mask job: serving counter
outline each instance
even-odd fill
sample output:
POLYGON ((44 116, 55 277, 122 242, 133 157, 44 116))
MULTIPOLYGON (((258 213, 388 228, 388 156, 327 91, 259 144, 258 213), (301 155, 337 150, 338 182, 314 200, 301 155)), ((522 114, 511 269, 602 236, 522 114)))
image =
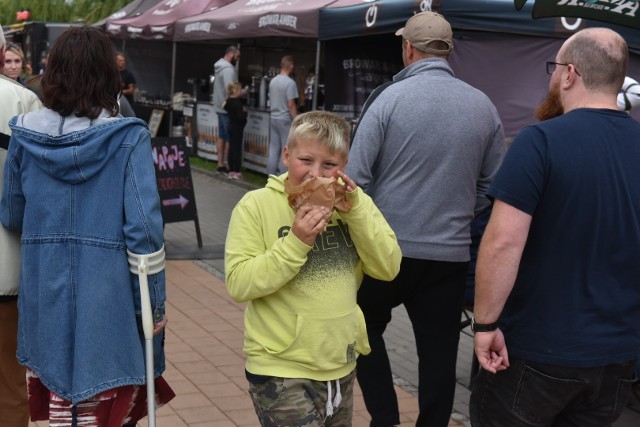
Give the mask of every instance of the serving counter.
MULTIPOLYGON (((270 124, 270 114, 269 109, 249 108, 247 120, 243 135, 243 154, 242 167, 254 171, 266 174, 269 146, 270 124)), ((202 158, 210 160, 217 161, 218 118, 212 103, 199 100, 196 105, 195 123, 197 147, 197 155, 202 158)))

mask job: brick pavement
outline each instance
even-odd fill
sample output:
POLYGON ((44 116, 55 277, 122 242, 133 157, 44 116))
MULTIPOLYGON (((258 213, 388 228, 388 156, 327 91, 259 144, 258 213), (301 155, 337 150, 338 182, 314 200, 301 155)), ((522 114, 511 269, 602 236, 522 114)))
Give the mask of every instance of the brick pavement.
MULTIPOLYGON (((258 426, 257 419, 247 393, 242 348, 244 305, 235 302, 228 296, 224 284, 222 257, 227 226, 234 205, 251 186, 225 180, 218 176, 194 171, 193 176, 198 213, 204 246, 198 249, 193 222, 167 224, 165 231, 167 256, 170 260, 167 264, 168 323, 166 344, 167 366, 165 376, 178 395, 175 399, 157 412, 158 427, 195 427, 258 426)), ((417 384, 417 359, 412 331, 405 311, 400 306, 394 312, 392 321, 385 334, 401 409, 402 426, 413 426, 417 415, 417 402, 415 396, 417 384)), ((468 333, 462 333, 458 358, 458 383, 451 426, 469 426, 468 418, 469 381, 472 340, 468 333)), ((369 415, 364 407, 360 390, 356 387, 353 426, 368 426, 369 415)), ((614 427, 628 427, 640 425, 640 415, 627 410, 614 427)), ((47 423, 30 423, 30 427, 45 427, 47 423)), ((146 419, 138 426, 147 426, 146 419)))

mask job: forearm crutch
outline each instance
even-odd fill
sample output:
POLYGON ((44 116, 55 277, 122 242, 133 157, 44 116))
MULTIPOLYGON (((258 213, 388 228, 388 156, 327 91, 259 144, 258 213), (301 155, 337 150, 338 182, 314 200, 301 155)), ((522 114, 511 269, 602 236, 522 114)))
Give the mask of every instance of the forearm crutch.
POLYGON ((165 267, 165 255, 164 246, 161 249, 154 253, 142 255, 133 253, 127 250, 129 268, 131 272, 139 276, 139 284, 141 301, 142 323, 145 340, 146 375, 147 393, 148 416, 149 420, 148 425, 151 427, 156 427, 155 410, 155 394, 154 371, 153 336, 154 324, 147 276, 161 272, 165 267))

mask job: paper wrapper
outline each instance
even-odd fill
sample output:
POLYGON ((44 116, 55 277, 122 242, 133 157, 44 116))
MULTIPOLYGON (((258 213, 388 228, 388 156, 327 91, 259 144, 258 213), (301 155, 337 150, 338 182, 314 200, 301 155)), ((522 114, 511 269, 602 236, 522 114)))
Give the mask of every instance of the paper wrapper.
POLYGON ((292 185, 288 179, 285 183, 285 190, 288 194, 288 200, 291 207, 296 210, 307 202, 313 205, 326 207, 331 211, 335 209, 342 212, 348 212, 352 206, 352 202, 348 200, 347 201, 345 187, 334 178, 315 177, 311 179, 307 180, 296 186, 292 185))

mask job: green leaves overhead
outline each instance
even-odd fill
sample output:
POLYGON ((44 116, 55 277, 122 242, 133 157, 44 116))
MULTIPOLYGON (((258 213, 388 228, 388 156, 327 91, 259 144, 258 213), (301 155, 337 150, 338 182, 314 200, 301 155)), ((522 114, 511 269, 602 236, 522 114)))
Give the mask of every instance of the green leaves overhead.
POLYGON ((117 11, 133 0, 20 0, 0 0, 0 24, 5 26, 22 22, 16 19, 16 12, 26 9, 30 11, 30 21, 67 22, 76 22, 81 21, 87 24, 92 24, 108 16, 117 11))

